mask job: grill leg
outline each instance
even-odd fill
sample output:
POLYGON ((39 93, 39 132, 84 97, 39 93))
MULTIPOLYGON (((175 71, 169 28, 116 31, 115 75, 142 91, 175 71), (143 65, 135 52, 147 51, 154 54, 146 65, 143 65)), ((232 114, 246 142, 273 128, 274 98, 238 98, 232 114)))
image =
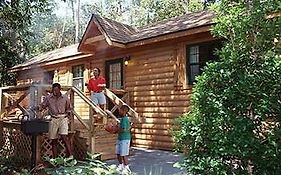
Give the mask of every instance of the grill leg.
POLYGON ((37 146, 37 135, 32 135, 32 139, 31 152, 32 152, 31 157, 31 169, 33 169, 36 165, 36 158, 37 154, 36 156, 37 152, 36 150, 37 146))

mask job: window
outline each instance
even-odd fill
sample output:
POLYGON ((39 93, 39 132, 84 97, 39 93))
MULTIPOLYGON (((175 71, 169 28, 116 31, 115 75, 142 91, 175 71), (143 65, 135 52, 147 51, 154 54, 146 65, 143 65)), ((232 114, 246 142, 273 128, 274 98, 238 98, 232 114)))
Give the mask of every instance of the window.
POLYGON ((44 75, 43 80, 43 84, 53 84, 54 72, 55 71, 47 71, 49 72, 44 72, 44 74, 43 77, 44 75))
POLYGON ((191 85, 195 82, 195 80, 196 76, 201 74, 203 69, 207 62, 217 59, 217 56, 214 54, 215 50, 221 47, 221 41, 211 41, 213 42, 204 43, 196 44, 198 45, 187 46, 187 53, 186 51, 187 59, 187 74, 188 84, 191 85))
POLYGON ((76 65, 78 66, 74 66, 72 67, 73 79, 73 86, 74 86, 83 91, 84 89, 84 65, 76 65))
POLYGON ((122 89, 123 87, 123 59, 116 59, 118 60, 107 61, 106 64, 106 71, 107 87, 114 89, 122 89))

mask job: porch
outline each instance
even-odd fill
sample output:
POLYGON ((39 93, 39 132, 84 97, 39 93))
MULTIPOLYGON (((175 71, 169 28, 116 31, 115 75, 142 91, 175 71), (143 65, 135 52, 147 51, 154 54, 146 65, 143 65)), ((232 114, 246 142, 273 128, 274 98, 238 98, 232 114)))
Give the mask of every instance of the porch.
MULTIPOLYGON (((32 111, 32 107, 33 107, 41 103, 46 95, 51 92, 51 85, 33 83, 28 85, 22 85, 10 87, 4 87, 0 88, 0 109, 1 113, 0 126, 0 155, 7 157, 15 157, 21 162, 26 163, 30 162, 32 151, 36 151, 36 162, 40 162, 44 156, 51 156, 51 145, 46 133, 44 133, 38 136, 36 149, 31 151, 31 136, 23 133, 21 127, 21 120, 24 116, 28 116, 31 118, 38 118, 46 121, 48 116, 48 111, 38 112, 32 111)), ((111 90, 105 88, 105 94, 113 105, 110 109, 105 111, 91 101, 88 96, 74 86, 62 86, 62 93, 66 94, 70 99, 73 106, 72 116, 70 117, 69 130, 69 137, 72 143, 73 152, 76 159, 84 159, 88 153, 100 153, 102 160, 115 158, 115 148, 116 134, 110 134, 103 129, 105 124, 108 122, 118 123, 118 119, 114 114, 120 105, 128 103, 128 94, 124 91, 115 91, 115 93, 111 90), (81 112, 77 111, 75 107, 78 103, 78 101, 83 101, 90 109, 86 119, 85 116, 81 117, 81 112), (116 94, 122 96, 120 99, 116 94)), ((138 114, 130 107, 129 115, 132 122, 136 121, 138 118, 138 114)), ((59 155, 64 156, 65 154, 65 147, 62 141, 59 138, 59 155)))

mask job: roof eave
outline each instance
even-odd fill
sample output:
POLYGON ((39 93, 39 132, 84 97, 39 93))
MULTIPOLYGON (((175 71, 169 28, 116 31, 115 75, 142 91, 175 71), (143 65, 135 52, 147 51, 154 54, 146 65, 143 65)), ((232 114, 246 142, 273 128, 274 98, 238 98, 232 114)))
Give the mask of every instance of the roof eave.
POLYGON ((87 54, 79 53, 77 54, 65 57, 55 59, 51 61, 45 61, 40 63, 27 65, 9 69, 9 72, 15 72, 31 69, 35 68, 40 67, 48 66, 60 63, 65 61, 65 60, 74 56, 76 56, 73 60, 79 59, 87 57, 92 56, 92 54, 87 54))
POLYGON ((122 43, 118 41, 114 41, 114 39, 111 39, 100 23, 98 19, 95 14, 92 14, 91 20, 90 21, 87 26, 86 31, 87 32, 84 32, 81 42, 80 42, 78 47, 78 51, 82 51, 82 47, 83 43, 84 45, 87 39, 85 37, 87 36, 88 32, 92 26, 93 24, 93 23, 97 25, 97 27, 104 37, 106 42, 107 42, 109 46, 124 48, 126 47, 125 44, 126 43, 122 43))
POLYGON ((125 48, 125 45, 121 43, 113 41, 109 36, 104 29, 95 15, 93 13, 93 20, 102 34, 103 34, 107 43, 111 46, 119 47, 124 48, 125 48))
POLYGON ((209 23, 211 24, 208 24, 200 26, 193 28, 183 30, 170 33, 168 33, 160 35, 153 37, 142 39, 134 41, 129 41, 131 42, 126 43, 126 48, 128 48, 140 46, 163 41, 177 38, 186 36, 210 31, 211 27, 214 23, 209 23))
POLYGON ((81 41, 79 43, 77 50, 78 51, 80 52, 81 50, 81 44, 85 42, 86 41, 86 37, 85 39, 87 32, 88 34, 88 31, 92 23, 93 15, 93 13, 90 21, 89 21, 85 31, 83 34, 81 41))

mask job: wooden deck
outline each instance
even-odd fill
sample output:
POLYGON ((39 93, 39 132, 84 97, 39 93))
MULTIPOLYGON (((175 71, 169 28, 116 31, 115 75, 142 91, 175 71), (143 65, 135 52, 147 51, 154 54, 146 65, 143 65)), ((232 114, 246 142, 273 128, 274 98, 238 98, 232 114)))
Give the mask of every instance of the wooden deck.
MULTIPOLYGON (((87 152, 94 154, 95 153, 100 153, 103 160, 115 158, 115 149, 116 135, 108 133, 104 129, 104 125, 108 122, 118 122, 117 118, 113 113, 120 105, 125 104, 126 98, 121 99, 108 89, 106 89, 105 93, 115 106, 109 111, 105 111, 91 101, 86 95, 76 88, 71 86, 62 86, 62 92, 68 95, 74 107, 73 114, 70 118, 70 127, 69 134, 72 144, 75 158, 79 159, 83 159, 87 156, 87 152), (88 118, 82 118, 75 110, 76 103, 74 99, 78 97, 84 101, 84 103, 88 104, 90 109, 88 114, 88 118)), ((41 103, 42 99, 50 92, 51 85, 33 84, 29 85, 23 85, 15 87, 8 87, 0 88, 1 104, 1 111, 0 130, 1 136, 0 138, 1 156, 15 156, 19 155, 23 162, 30 160, 31 148, 30 146, 31 142, 30 136, 24 134, 21 130, 21 120, 24 115, 33 116, 33 117, 42 118, 46 117, 46 113, 32 113, 31 108, 41 103)), ((38 155, 36 159, 38 163, 43 160, 41 159, 46 156, 51 156, 51 147, 50 142, 46 133, 39 136, 36 151, 38 155)), ((65 147, 61 139, 59 143, 59 155, 64 156, 65 154, 65 147)), ((138 114, 130 107, 130 115, 137 121, 138 114)))

